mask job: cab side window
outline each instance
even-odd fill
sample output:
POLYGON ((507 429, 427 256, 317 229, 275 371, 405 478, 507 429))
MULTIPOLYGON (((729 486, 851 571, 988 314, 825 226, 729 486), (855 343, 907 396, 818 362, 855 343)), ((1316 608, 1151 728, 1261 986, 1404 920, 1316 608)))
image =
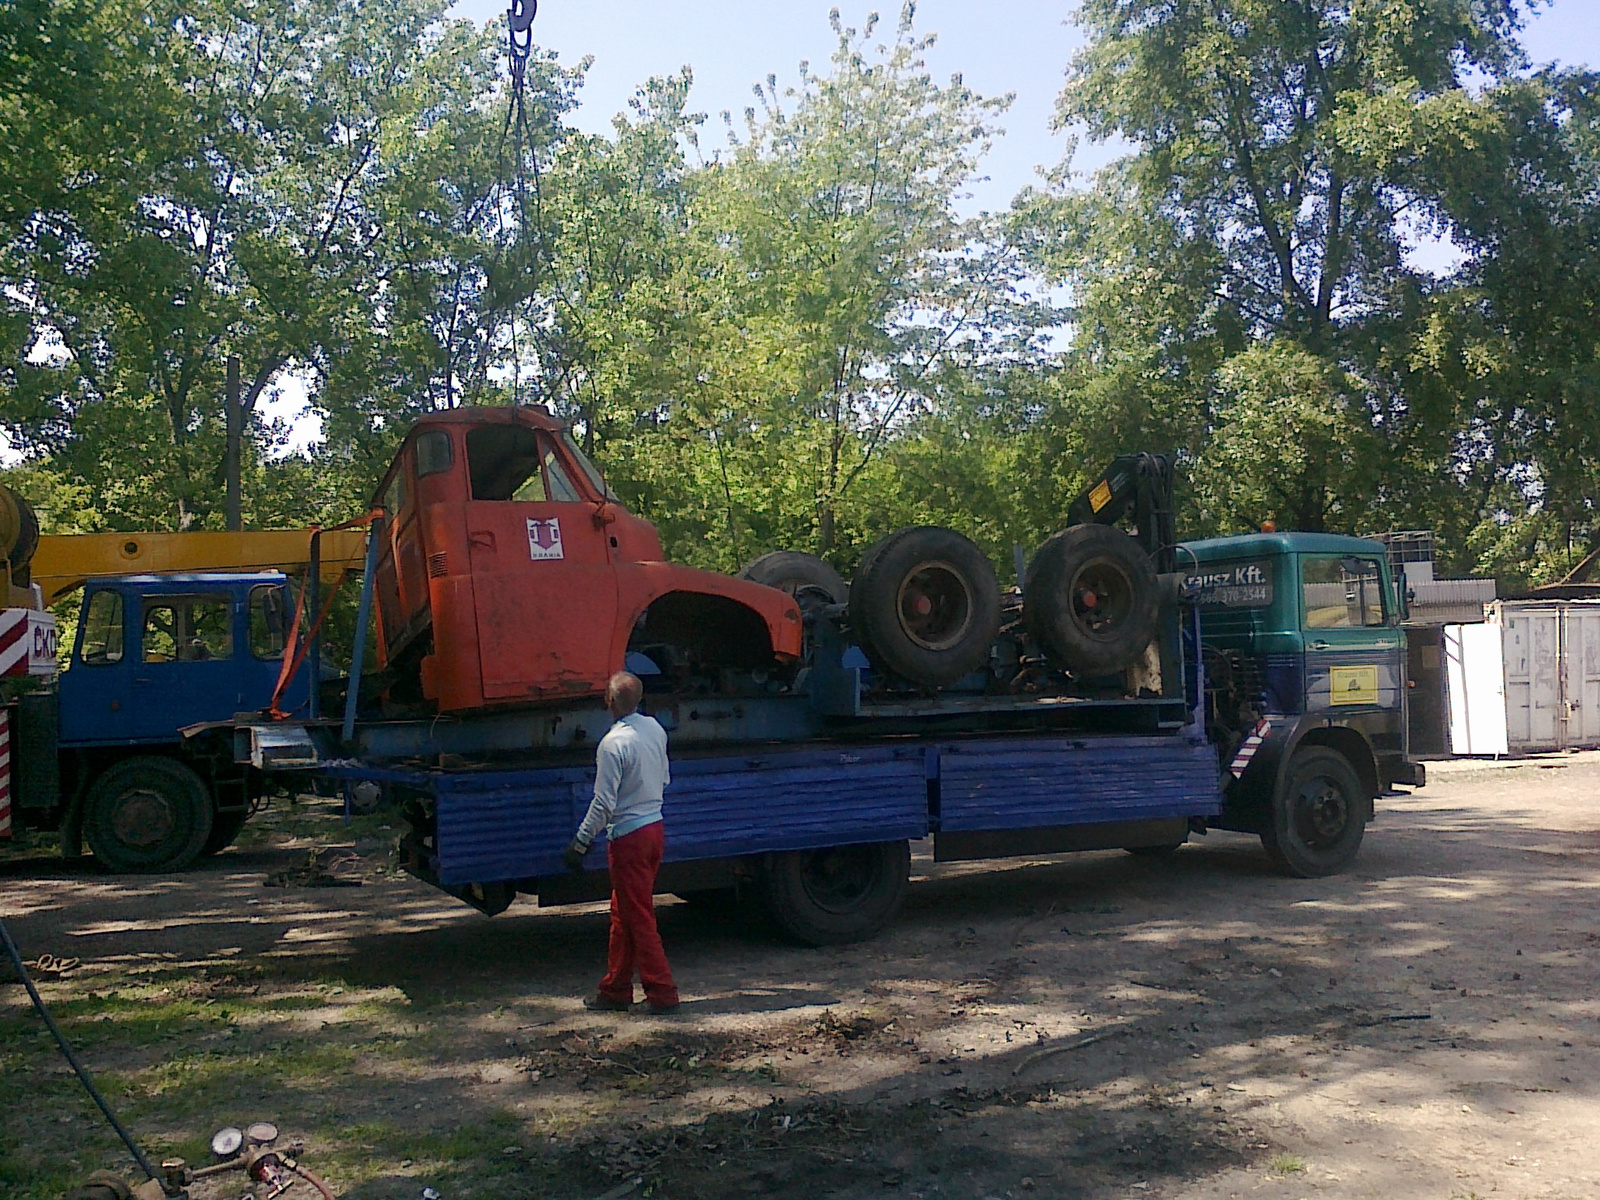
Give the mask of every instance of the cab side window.
POLYGON ((232 606, 228 597, 159 597, 145 600, 142 636, 142 658, 146 663, 193 662, 232 658, 233 650, 232 625, 232 606))
POLYGON ((81 661, 90 666, 116 664, 122 659, 124 648, 123 598, 120 592, 102 590, 93 594, 89 601, 85 615, 80 655, 81 661))
POLYGON ((520 426, 481 426, 470 430, 465 437, 472 500, 511 500, 542 501, 546 498, 540 465, 538 439, 534 431, 520 426))
POLYGON ((584 497, 564 467, 553 440, 533 430, 519 426, 485 426, 469 430, 465 439, 472 499, 476 500, 573 503, 582 501, 584 497))
POLYGON ((1377 560, 1350 556, 1305 556, 1301 562, 1304 615, 1304 627, 1308 629, 1361 628, 1381 627, 1387 624, 1381 572, 1377 560))

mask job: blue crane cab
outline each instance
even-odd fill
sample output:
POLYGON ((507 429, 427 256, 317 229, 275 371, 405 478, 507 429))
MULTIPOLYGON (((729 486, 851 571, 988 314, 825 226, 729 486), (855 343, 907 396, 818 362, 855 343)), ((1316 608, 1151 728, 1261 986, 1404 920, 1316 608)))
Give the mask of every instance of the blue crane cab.
MULTIPOLYGON (((280 572, 140 575, 94 579, 86 583, 70 656, 54 690, 27 693, 17 699, 15 804, 32 823, 59 823, 65 853, 76 856, 85 839, 102 865, 114 871, 174 871, 231 843, 260 799, 262 779, 234 762, 228 735, 217 731, 186 738, 184 728, 268 708, 279 679, 294 609, 289 579, 280 572)), ((286 687, 279 706, 289 714, 308 715, 311 673, 302 666, 286 687)))
MULTIPOLYGON (((133 576, 96 580, 86 586, 70 663, 60 680, 60 736, 63 747, 180 743, 182 727, 266 708, 278 681, 292 612, 286 576, 272 572, 253 574, 219 573, 133 576)), ((308 673, 301 670, 287 691, 280 707, 292 712, 308 703, 308 673)))

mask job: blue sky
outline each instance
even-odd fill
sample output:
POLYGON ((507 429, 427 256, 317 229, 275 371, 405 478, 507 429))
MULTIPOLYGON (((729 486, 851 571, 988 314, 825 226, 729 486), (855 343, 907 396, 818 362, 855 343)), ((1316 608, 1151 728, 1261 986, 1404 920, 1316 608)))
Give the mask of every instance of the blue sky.
MULTIPOLYGON (((533 31, 536 42, 572 64, 589 55, 595 57, 574 123, 587 131, 608 132, 612 115, 624 108, 635 87, 650 76, 692 66, 695 78, 690 107, 708 114, 707 151, 723 143, 719 112, 730 109, 736 120, 752 101, 751 85, 775 72, 781 86, 796 83, 798 63, 805 58, 820 70, 835 47, 827 17, 830 0, 652 0, 541 0, 533 31)), ((969 85, 987 96, 1015 92, 1015 102, 1002 123, 1007 132, 984 163, 988 179, 975 185, 969 208, 1003 209, 1017 191, 1035 181, 1035 167, 1058 163, 1066 142, 1048 127, 1066 63, 1083 38, 1069 20, 1075 4, 1042 0, 924 0, 917 7, 917 30, 939 34, 927 61, 936 79, 960 71, 969 85)), ((1571 65, 1600 64, 1600 0, 1555 0, 1532 15, 1523 40, 1535 62, 1560 61, 1571 65)), ((900 0, 872 4, 838 0, 845 23, 858 26, 874 7, 882 14, 879 34, 892 37, 900 0)), ((460 0, 452 14, 480 21, 502 18, 504 0, 460 0)), ((1110 152, 1085 145, 1075 160, 1080 168, 1100 165, 1110 152)))

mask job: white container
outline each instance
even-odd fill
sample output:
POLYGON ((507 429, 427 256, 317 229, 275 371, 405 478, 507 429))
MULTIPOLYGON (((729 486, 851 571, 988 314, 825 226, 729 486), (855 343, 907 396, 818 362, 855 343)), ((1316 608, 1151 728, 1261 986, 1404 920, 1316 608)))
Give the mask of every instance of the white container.
POLYGON ((1487 622, 1501 631, 1504 661, 1506 719, 1509 748, 1514 751, 1555 750, 1600 747, 1600 601, 1497 601, 1488 607, 1487 622))

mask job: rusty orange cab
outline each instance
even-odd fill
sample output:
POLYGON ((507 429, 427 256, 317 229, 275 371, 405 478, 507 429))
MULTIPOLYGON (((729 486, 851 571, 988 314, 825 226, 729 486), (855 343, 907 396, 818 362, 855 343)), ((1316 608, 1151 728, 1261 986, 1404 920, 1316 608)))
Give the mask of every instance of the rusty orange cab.
POLYGON ((439 712, 598 695, 631 648, 644 651, 675 684, 712 691, 760 679, 763 672, 795 661, 801 653, 802 619, 793 598, 774 588, 665 562, 654 526, 625 510, 559 422, 541 406, 507 408, 464 408, 422 416, 409 432, 375 500, 389 514, 374 584, 380 662, 399 691, 410 681, 439 712))

